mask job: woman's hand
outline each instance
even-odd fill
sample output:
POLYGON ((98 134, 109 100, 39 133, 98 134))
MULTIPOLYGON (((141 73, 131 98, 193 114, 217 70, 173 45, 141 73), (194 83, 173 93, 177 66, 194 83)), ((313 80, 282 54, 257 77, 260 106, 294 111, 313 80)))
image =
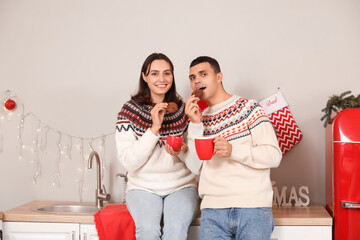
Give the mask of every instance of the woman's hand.
POLYGON ((198 104, 197 103, 198 100, 201 100, 193 95, 187 99, 185 107, 185 113, 189 118, 191 122, 196 123, 200 123, 201 121, 201 112, 198 104))
POLYGON ((178 151, 174 151, 172 147, 170 145, 166 144, 165 146, 165 150, 171 155, 177 156, 181 151, 186 151, 187 147, 187 145, 183 143, 181 147, 178 151))
POLYGON ((156 136, 158 132, 159 132, 167 107, 168 103, 157 103, 151 111, 152 123, 152 125, 150 129, 156 136))

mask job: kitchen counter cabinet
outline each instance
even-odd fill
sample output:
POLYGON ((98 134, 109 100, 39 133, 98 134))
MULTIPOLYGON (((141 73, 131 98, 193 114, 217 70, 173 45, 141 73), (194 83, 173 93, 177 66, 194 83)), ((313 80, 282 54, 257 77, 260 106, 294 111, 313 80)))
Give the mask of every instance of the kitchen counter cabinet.
MULTIPOLYGON (((332 218, 321 204, 315 204, 305 207, 277 207, 273 207, 273 212, 275 223, 275 228, 271 239, 276 240, 296 240, 300 239, 315 240, 332 240, 332 218)), ((77 226, 79 239, 82 240, 86 234, 88 239, 97 240, 96 232, 93 215, 79 215, 73 214, 69 215, 65 214, 52 214, 36 212, 30 209, 36 207, 41 207, 53 204, 69 203, 67 202, 56 202, 34 201, 4 213, 3 222, 4 227, 2 231, 7 232, 7 225, 11 223, 22 222, 33 222, 33 224, 58 223, 73 223, 77 226)), ((200 220, 198 216, 194 221, 190 227, 188 240, 198 240, 200 220)))
POLYGON ((332 219, 329 214, 321 204, 317 204, 304 207, 273 207, 273 212, 275 223, 275 227, 272 235, 270 240, 304 240, 302 239, 311 240, 332 240, 332 219))
POLYGON ((321 204, 316 204, 305 207, 297 207, 291 206, 287 207, 283 206, 276 206, 272 208, 273 213, 276 226, 300 226, 298 225, 305 226, 332 226, 332 218, 329 214, 321 204))
POLYGON ((15 240, 19 239, 24 240, 46 240, 50 239, 55 240, 77 240, 79 236, 79 224, 71 223, 44 223, 22 222, 3 222, 3 233, 4 239, 11 240, 15 240))
POLYGON ((96 240, 100 239, 98 237, 96 228, 94 224, 80 224, 80 240, 96 240))
POLYGON ((50 239, 55 240, 98 240, 97 232, 94 224, 88 224, 66 223, 50 223, 28 222, 4 222, 4 239, 11 240, 15 240, 19 239, 24 240, 46 240, 50 239))

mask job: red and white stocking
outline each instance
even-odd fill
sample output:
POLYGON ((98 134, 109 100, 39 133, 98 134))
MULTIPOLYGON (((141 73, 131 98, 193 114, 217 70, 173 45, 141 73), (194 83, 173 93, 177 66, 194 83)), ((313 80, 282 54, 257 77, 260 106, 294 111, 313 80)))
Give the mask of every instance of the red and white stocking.
POLYGON ((279 145, 283 155, 296 145, 300 141, 302 137, 302 133, 299 128, 289 110, 288 105, 286 101, 281 92, 279 92, 259 102, 262 107, 268 115, 269 118, 275 128, 279 145))

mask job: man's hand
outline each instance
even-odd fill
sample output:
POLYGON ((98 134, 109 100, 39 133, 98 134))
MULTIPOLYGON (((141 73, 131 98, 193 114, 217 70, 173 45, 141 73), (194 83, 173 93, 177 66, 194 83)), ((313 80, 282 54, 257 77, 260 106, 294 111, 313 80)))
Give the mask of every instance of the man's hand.
POLYGON ((232 145, 225 139, 221 137, 215 137, 214 142, 214 150, 216 155, 222 158, 229 158, 232 152, 232 145))
POLYGON ((185 111, 185 113, 189 118, 191 122, 196 123, 201 123, 201 112, 199 107, 197 103, 198 100, 201 100, 193 95, 186 100, 185 111))

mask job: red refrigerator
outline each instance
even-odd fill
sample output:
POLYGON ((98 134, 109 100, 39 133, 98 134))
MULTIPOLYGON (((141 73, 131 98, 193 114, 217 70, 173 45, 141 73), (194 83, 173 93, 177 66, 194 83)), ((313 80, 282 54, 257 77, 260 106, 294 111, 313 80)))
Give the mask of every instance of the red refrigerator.
POLYGON ((360 240, 360 108, 348 108, 337 114, 332 123, 327 126, 326 131, 326 142, 325 146, 326 152, 326 205, 327 209, 333 218, 333 235, 334 240, 360 240))

